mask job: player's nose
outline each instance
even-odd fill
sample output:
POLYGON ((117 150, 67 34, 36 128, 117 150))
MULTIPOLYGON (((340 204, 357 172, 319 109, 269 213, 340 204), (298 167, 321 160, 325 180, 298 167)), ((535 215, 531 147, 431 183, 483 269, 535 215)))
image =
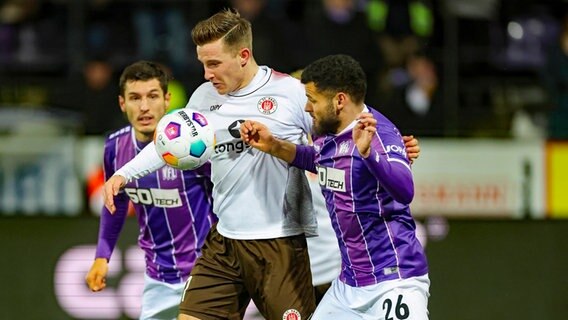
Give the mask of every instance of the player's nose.
POLYGON ((205 67, 204 68, 204 76, 205 80, 210 81, 214 78, 214 75, 209 68, 205 67))
POLYGON ((149 109, 149 102, 147 98, 143 98, 141 101, 140 106, 140 110, 143 111, 148 111, 149 109))

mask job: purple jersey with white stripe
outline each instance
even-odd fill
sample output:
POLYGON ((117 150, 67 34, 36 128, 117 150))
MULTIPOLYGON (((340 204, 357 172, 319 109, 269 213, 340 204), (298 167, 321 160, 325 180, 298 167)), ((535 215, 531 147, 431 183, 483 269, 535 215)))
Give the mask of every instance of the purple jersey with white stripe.
MULTIPOLYGON (((145 253, 146 272, 151 278, 169 283, 180 283, 186 280, 197 258, 200 254, 200 249, 213 223, 218 221, 212 212, 212 206, 210 174, 210 165, 208 163, 198 169, 182 171, 166 166, 138 180, 128 183, 115 199, 116 211, 113 215, 104 207, 102 211, 96 257, 110 258, 127 215, 129 199, 133 203, 140 229, 138 243, 145 253)), ((115 171, 134 157, 145 145, 135 140, 133 131, 130 126, 111 134, 105 142, 104 157, 105 180, 111 177, 115 171)))
POLYGON ((353 142, 352 131, 354 123, 338 135, 327 135, 314 139, 314 146, 297 146, 295 159, 292 164, 318 173, 318 178, 339 244, 342 257, 342 270, 339 278, 348 285, 358 287, 374 284, 387 280, 400 279, 424 275, 429 271, 424 251, 415 234, 415 224, 410 212, 409 205, 414 193, 412 176, 403 141, 397 128, 386 117, 374 110, 370 110, 377 121, 377 132, 371 141, 371 152, 368 158, 362 158, 353 142))

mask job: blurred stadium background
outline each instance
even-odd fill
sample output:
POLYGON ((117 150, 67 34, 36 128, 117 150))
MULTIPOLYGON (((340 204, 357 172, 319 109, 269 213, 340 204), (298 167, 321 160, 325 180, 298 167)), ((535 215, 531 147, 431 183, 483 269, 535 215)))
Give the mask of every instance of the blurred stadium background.
POLYGON ((195 22, 226 6, 236 7, 253 22, 255 55, 260 63, 291 73, 319 56, 338 52, 351 54, 361 62, 369 76, 369 104, 388 115, 405 132, 419 137, 423 153, 414 166, 416 194, 412 209, 418 221, 430 263, 432 284, 429 308, 433 320, 497 319, 563 319, 568 316, 568 281, 563 277, 568 269, 568 122, 568 39, 567 0, 183 0, 145 1, 121 0, 5 0, 0 2, 0 248, 4 254, 1 264, 0 319, 136 319, 144 265, 136 245, 137 229, 134 218, 126 227, 112 262, 110 283, 104 293, 90 294, 83 280, 92 260, 97 237, 100 197, 102 150, 105 133, 125 123, 117 105, 118 75, 123 67, 138 59, 154 59, 169 67, 176 81, 171 86, 178 108, 203 79, 188 33, 195 22))

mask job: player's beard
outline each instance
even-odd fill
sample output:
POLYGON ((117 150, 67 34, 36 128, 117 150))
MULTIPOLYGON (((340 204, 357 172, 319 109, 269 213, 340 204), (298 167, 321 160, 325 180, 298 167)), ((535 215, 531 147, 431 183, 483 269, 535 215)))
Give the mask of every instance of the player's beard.
POLYGON ((331 99, 321 114, 317 115, 316 120, 314 123, 314 130, 315 134, 319 136, 330 133, 336 133, 340 125, 340 121, 337 114, 336 110, 333 105, 333 101, 332 103, 331 99))

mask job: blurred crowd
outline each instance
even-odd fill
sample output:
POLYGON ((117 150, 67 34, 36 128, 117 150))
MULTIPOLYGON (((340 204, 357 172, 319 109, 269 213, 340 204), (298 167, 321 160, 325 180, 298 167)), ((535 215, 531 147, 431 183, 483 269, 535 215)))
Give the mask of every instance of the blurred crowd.
POLYGON ((473 5, 465 0, 446 1, 438 0, 162 0, 158 1, 106 0, 7 0, 0 2, 0 110, 4 108, 38 108, 64 110, 80 115, 82 134, 101 135, 126 123, 118 107, 118 73, 125 66, 138 59, 154 60, 167 65, 174 79, 171 90, 175 90, 173 107, 182 107, 194 88, 203 81, 202 68, 196 58, 189 32, 196 22, 223 8, 233 7, 253 23, 254 51, 259 63, 287 73, 295 72, 317 58, 334 53, 349 54, 359 61, 367 74, 369 86, 367 103, 392 119, 403 132, 425 137, 466 136, 568 138, 568 21, 565 17, 567 1, 538 1, 486 0, 473 5))

